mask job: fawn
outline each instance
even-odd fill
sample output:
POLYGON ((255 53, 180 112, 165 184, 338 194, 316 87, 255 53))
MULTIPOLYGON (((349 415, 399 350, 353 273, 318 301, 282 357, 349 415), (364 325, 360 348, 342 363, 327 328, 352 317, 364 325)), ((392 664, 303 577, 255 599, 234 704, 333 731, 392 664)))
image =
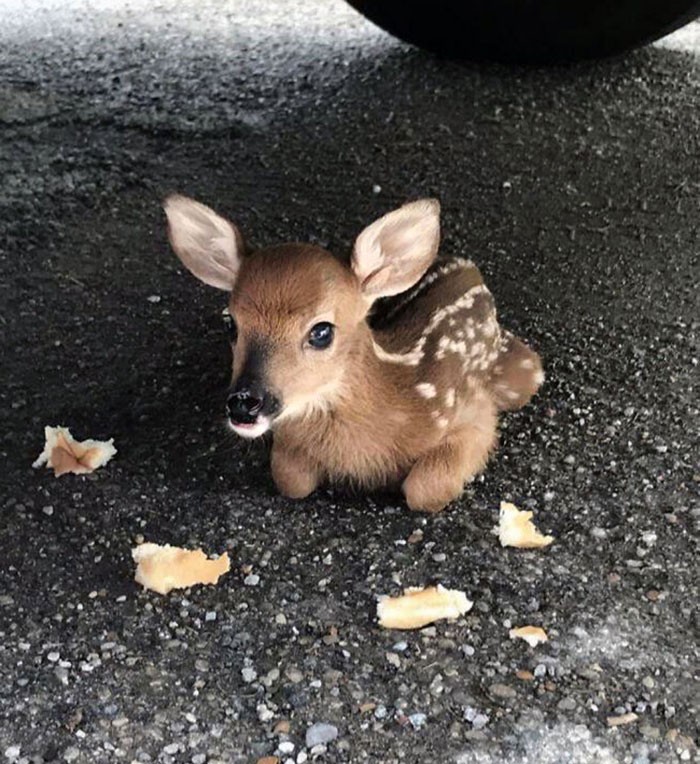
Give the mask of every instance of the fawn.
POLYGON ((226 408, 230 426, 239 435, 253 439, 272 429, 271 473, 278 490, 290 498, 306 498, 323 480, 347 480, 367 488, 401 482, 410 509, 435 513, 460 496, 465 484, 483 469, 497 441, 497 413, 523 407, 545 379, 538 354, 498 325, 494 301, 474 263, 460 258, 435 262, 440 238, 439 202, 429 199, 409 203, 377 220, 358 235, 349 266, 316 244, 290 243, 249 252, 237 227, 195 200, 176 195, 164 201, 170 244, 185 266, 204 283, 231 293, 225 313, 233 349, 233 380, 226 408), (370 314, 375 300, 392 297, 379 326, 372 327, 370 314))

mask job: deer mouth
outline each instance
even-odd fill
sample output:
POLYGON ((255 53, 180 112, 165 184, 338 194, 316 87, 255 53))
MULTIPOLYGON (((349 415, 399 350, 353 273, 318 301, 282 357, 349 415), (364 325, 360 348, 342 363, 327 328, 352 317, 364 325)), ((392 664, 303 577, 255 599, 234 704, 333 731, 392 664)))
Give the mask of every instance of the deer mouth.
POLYGON ((266 433, 270 429, 271 423, 271 418, 265 415, 259 414, 253 422, 237 422, 230 419, 228 421, 230 428, 238 435, 245 438, 252 439, 259 437, 266 433))

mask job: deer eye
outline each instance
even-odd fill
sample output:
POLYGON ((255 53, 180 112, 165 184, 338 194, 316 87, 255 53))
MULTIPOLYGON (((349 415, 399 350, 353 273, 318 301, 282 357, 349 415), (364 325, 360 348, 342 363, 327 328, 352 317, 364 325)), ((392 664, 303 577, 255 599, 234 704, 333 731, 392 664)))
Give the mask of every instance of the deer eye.
POLYGON ((308 337, 308 342, 311 347, 318 350, 325 349, 329 347, 333 340, 334 334, 334 325, 328 322, 319 322, 311 328, 308 337))
POLYGON ((236 323, 234 319, 228 311, 228 308, 222 312, 222 319, 227 333, 229 337, 231 343, 235 343, 238 335, 238 331, 236 323))

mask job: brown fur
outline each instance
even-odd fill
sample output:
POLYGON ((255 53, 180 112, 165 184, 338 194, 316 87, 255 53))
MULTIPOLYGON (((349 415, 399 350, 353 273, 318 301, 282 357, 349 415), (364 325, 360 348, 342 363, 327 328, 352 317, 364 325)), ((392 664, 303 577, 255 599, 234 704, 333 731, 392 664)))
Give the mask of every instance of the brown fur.
POLYGON ((324 480, 347 480, 364 487, 401 483, 410 509, 436 512, 461 495, 464 485, 483 469, 497 441, 497 411, 521 407, 533 396, 543 378, 538 355, 498 326, 494 302, 477 268, 469 261, 455 260, 434 263, 438 242, 437 205, 433 202, 416 202, 377 221, 358 238, 351 269, 317 246, 298 244, 282 245, 244 256, 239 232, 234 228, 229 241, 223 219, 216 217, 207 232, 202 204, 188 218, 189 200, 175 199, 168 208, 171 242, 185 264, 207 283, 231 290, 229 309, 240 330, 234 352, 233 381, 240 376, 251 346, 265 347, 265 383, 284 401, 281 413, 273 422, 272 475, 281 493, 298 499, 309 494, 324 480), (311 325, 326 320, 336 327, 333 345, 319 352, 303 342, 311 325), (396 294, 377 330, 371 329, 366 319, 376 297, 396 294), (217 237, 216 262, 206 262, 207 234, 217 237))

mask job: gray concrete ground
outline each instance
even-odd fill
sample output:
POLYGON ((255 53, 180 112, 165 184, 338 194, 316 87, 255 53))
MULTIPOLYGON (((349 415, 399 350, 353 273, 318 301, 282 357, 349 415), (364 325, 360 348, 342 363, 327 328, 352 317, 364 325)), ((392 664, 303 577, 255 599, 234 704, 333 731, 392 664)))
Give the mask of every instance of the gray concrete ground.
POLYGON ((649 48, 620 60, 549 70, 444 63, 390 39, 336 1, 12 2, 0 8, 0 282, 1 399, 0 756, 9 762, 250 762, 275 754, 282 761, 597 764, 698 761, 698 320, 700 152, 700 58, 693 50, 697 24, 663 48, 649 48), (411 196, 432 194, 443 200, 446 254, 467 254, 482 266, 506 324, 533 343, 544 356, 549 379, 532 406, 504 419, 500 453, 458 504, 435 518, 412 515, 395 494, 364 496, 326 488, 302 503, 278 498, 270 481, 266 446, 233 440, 221 421, 229 352, 218 318, 224 299, 185 275, 166 245, 159 200, 172 189, 195 195, 235 218, 257 243, 302 238, 346 251, 362 225, 411 196), (230 551, 235 566, 220 586, 159 597, 135 586, 129 549, 138 538, 230 551), (376 595, 436 581, 466 590, 476 606, 464 619, 405 634, 380 631, 373 618, 376 595), (42 426, 60 422, 82 437, 113 436, 120 453, 106 468, 90 477, 56 479, 29 466, 42 447, 42 426), (558 540, 544 553, 500 549, 491 531, 504 497, 536 510, 538 524, 558 540), (552 641, 535 649, 508 640, 508 628, 525 623, 545 626, 552 641), (339 736, 315 749, 306 744, 307 727, 332 723, 339 736), (612 730, 605 717, 629 712, 639 719, 612 730), (415 528, 424 531, 419 543, 406 543, 415 528))

